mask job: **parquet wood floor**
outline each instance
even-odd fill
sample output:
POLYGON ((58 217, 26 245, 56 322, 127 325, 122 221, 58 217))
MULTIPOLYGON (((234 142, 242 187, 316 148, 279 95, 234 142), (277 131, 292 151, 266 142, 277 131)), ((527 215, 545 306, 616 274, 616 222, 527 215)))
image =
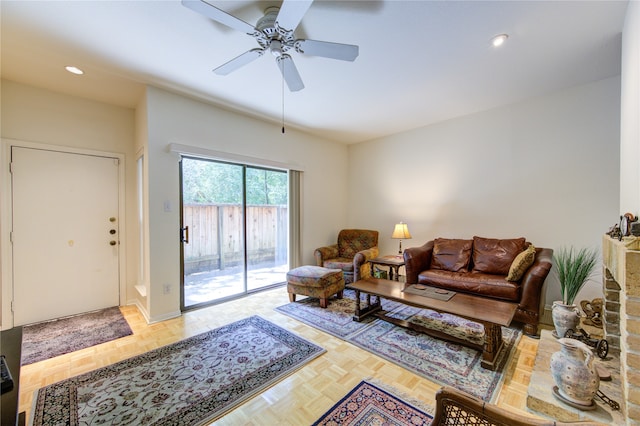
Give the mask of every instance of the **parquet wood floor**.
MULTIPOLYGON (((200 310, 187 312, 179 318, 148 325, 135 306, 126 306, 121 308, 133 331, 133 335, 110 342, 26 366, 21 369, 20 409, 29 415, 34 395, 39 388, 64 379, 96 369, 252 315, 258 315, 323 347, 327 352, 272 387, 216 421, 214 425, 310 425, 363 379, 372 378, 391 386, 403 393, 431 405, 439 385, 346 342, 297 321, 275 311, 275 307, 288 303, 286 288, 282 287, 200 310)), ((527 389, 538 346, 537 340, 523 336, 505 372, 504 384, 496 404, 522 414, 534 416, 525 409, 527 389)))

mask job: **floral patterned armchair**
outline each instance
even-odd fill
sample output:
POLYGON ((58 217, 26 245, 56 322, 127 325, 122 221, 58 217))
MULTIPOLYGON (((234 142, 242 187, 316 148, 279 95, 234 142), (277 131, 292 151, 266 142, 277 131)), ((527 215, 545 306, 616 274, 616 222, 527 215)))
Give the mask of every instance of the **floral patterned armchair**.
POLYGON ((335 269, 342 269, 345 283, 351 283, 371 276, 371 266, 368 261, 379 256, 378 241, 378 231, 357 229, 344 229, 339 232, 337 244, 316 249, 314 253, 317 266, 335 269))

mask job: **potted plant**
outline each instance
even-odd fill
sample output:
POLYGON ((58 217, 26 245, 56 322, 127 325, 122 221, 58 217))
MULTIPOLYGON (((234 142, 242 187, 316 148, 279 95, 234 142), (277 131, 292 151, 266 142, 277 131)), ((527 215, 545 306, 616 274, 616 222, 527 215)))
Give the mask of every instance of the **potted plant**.
POLYGON ((572 247, 568 248, 562 248, 554 254, 554 261, 558 274, 558 278, 560 285, 562 300, 554 302, 552 308, 552 315, 555 328, 555 335, 560 338, 564 337, 567 331, 570 329, 575 331, 580 321, 578 310, 574 302, 577 295, 591 276, 598 260, 598 254, 596 250, 584 248, 578 250, 572 247))

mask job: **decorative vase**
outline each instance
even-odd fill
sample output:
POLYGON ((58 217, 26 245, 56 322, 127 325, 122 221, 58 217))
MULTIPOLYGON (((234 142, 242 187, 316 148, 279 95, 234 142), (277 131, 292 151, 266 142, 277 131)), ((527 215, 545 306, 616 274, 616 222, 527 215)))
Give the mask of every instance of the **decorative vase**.
POLYGON ((558 389, 553 390, 559 397, 567 402, 586 408, 593 406, 593 399, 599 388, 600 379, 594 364, 594 357, 591 348, 581 341, 569 338, 562 338, 557 341, 561 344, 561 350, 552 354, 550 361, 551 372, 558 389))
POLYGON ((576 331, 580 321, 579 313, 576 305, 568 305, 558 301, 554 301, 552 307, 552 316, 555 329, 555 338, 561 338, 565 337, 567 331, 570 330, 576 331))

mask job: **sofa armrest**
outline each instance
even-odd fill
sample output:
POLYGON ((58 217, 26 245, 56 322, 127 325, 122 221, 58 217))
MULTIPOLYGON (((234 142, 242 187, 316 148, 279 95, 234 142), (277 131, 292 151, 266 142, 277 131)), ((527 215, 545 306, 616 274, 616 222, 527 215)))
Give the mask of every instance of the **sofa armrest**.
POLYGON ((359 252, 354 256, 354 282, 362 279, 371 277, 371 266, 369 261, 379 256, 379 248, 376 246, 359 252))
POLYGON ((406 279, 406 284, 416 284, 418 281, 418 277, 419 273, 429 268, 431 263, 434 241, 432 240, 419 247, 412 247, 405 250, 403 255, 405 263, 406 279))
POLYGON ((318 248, 314 252, 314 256, 316 260, 316 266, 323 266, 325 260, 337 258, 339 253, 337 244, 332 245, 318 248))
POLYGON ((544 283, 552 265, 553 250, 548 248, 538 248, 534 262, 524 274, 521 280, 521 289, 522 293, 519 308, 532 313, 539 313, 541 309, 541 303, 544 296, 544 283))

